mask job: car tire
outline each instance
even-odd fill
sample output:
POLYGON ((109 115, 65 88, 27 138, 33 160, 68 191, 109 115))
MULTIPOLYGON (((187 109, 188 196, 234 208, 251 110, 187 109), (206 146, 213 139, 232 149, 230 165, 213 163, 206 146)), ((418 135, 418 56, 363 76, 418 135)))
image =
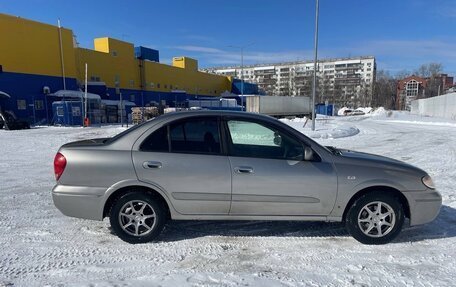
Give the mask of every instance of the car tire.
POLYGON ((399 199, 393 195, 387 194, 368 193, 355 200, 348 211, 346 218, 346 228, 351 235, 358 241, 364 244, 378 245, 388 243, 394 239, 401 231, 404 220, 404 211, 399 199))
POLYGON ((110 224, 115 234, 122 240, 133 244, 144 243, 152 241, 160 234, 163 229, 167 219, 165 209, 161 201, 146 193, 142 192, 130 192, 118 198, 112 205, 110 212, 110 224))

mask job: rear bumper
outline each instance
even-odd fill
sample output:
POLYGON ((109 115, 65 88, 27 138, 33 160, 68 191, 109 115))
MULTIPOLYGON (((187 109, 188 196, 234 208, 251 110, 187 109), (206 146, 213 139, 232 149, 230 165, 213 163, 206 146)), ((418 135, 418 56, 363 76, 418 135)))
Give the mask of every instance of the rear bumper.
POLYGON ((436 218, 439 213, 442 203, 442 198, 439 192, 435 190, 428 189, 424 191, 414 191, 402 192, 408 201, 410 209, 410 226, 424 224, 432 221, 436 218))
POLYGON ((81 187, 75 186, 55 185, 52 191, 52 196, 54 204, 64 215, 79 218, 95 220, 102 220, 103 204, 103 195, 106 190, 105 188, 81 187))

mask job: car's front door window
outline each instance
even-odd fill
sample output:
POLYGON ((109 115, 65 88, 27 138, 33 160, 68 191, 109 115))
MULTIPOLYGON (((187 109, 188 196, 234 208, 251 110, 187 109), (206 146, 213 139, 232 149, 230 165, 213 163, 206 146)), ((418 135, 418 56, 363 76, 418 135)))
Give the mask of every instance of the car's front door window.
POLYGON ((302 144, 298 141, 288 136, 277 130, 275 130, 258 123, 241 120, 229 120, 227 123, 228 128, 231 139, 230 148, 230 155, 234 156, 263 158, 280 159, 293 159, 302 160, 304 152, 302 144))

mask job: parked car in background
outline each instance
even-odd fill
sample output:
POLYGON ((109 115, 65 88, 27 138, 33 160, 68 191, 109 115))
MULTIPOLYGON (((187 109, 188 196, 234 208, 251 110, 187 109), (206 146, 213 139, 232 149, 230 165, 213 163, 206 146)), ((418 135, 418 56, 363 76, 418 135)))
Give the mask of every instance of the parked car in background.
POLYGON ((431 222, 438 214, 442 200, 428 174, 420 169, 405 163, 381 156, 322 146, 291 127, 271 117, 241 112, 213 111, 189 111, 170 113, 136 126, 112 138, 79 141, 63 145, 55 156, 54 165, 57 183, 52 191, 54 203, 67 216, 97 220, 109 217, 114 232, 123 240, 132 243, 141 243, 153 240, 160 234, 167 220, 284 220, 344 222, 349 233, 360 242, 368 244, 384 244, 394 239, 400 232, 405 218, 409 218, 411 226, 431 222))
POLYGON ((7 111, 2 111, 4 112, 0 112, 0 129, 13 130, 25 129, 29 129, 30 127, 29 123, 25 121, 18 119, 11 113, 7 111))

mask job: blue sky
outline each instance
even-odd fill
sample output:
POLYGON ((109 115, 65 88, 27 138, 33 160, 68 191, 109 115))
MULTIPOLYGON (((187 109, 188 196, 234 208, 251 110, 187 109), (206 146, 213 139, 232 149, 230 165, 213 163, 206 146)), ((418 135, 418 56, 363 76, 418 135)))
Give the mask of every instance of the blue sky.
MULTIPOLYGON (((245 63, 270 63, 280 61, 312 59, 315 0, 234 0, 224 1, 212 0, 122 1, 16 0, 2 0, 0 4, 0 12, 53 24, 60 18, 63 26, 72 29, 82 47, 93 48, 93 38, 109 36, 160 50, 161 62, 169 63, 172 57, 184 55, 198 58, 201 67, 240 64, 240 50, 229 46, 249 45, 245 50, 245 63)), ((377 58, 378 68, 387 70, 393 73, 404 70, 414 71, 421 63, 437 62, 442 63, 445 71, 456 76, 456 0, 320 0, 320 11, 319 58, 372 55, 377 58)))

